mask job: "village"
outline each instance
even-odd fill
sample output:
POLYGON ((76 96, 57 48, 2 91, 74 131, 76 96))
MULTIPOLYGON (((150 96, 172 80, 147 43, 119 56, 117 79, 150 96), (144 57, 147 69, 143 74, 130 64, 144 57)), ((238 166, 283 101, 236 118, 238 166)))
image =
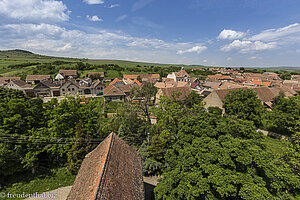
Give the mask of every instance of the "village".
POLYGON ((158 104, 159 98, 161 96, 171 97, 174 92, 180 93, 178 98, 182 100, 193 91, 204 97, 205 108, 212 107, 218 107, 222 109, 222 102, 230 91, 242 88, 251 88, 256 93, 258 97, 267 108, 272 109, 272 100, 282 92, 286 97, 295 96, 300 92, 300 75, 291 75, 291 80, 284 80, 280 78, 279 74, 273 72, 255 73, 244 72, 238 69, 214 68, 197 68, 191 70, 199 70, 203 71, 207 70, 216 73, 213 75, 208 75, 203 81, 195 77, 191 77, 185 70, 183 66, 180 71, 168 74, 167 77, 161 77, 160 74, 137 74, 125 75, 121 78, 105 78, 105 72, 89 72, 85 78, 79 78, 77 70, 59 70, 58 74, 52 80, 51 75, 27 75, 26 79, 22 81, 21 77, 0 77, 0 87, 15 89, 23 91, 23 93, 32 98, 42 98, 46 101, 52 98, 63 98, 66 96, 74 96, 79 95, 87 97, 96 97, 103 96, 105 101, 114 102, 121 102, 130 101, 130 92, 133 87, 140 87, 146 83, 152 83, 158 90, 156 97, 156 104, 158 104))

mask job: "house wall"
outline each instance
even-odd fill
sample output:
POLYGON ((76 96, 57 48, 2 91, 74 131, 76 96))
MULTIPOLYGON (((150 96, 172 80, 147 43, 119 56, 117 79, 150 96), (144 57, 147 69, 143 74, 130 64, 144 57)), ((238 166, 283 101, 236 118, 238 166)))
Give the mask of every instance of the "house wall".
POLYGON ((65 83, 65 84, 61 86, 60 90, 60 94, 63 96, 65 96, 67 94, 72 95, 76 95, 81 93, 81 92, 78 87, 70 82, 69 82, 65 83))
POLYGON ((103 90, 105 87, 105 85, 99 85, 95 87, 94 87, 92 92, 93 94, 97 94, 99 92, 103 92, 103 90))
POLYGON ((163 97, 163 94, 161 89, 160 88, 157 92, 156 97, 155 104, 159 104, 159 100, 162 95, 163 97))
POLYGON ((39 97, 50 97, 52 96, 50 88, 43 85, 39 85, 37 86, 36 86, 33 90, 36 96, 39 97))
POLYGON ((22 90, 25 95, 26 93, 24 89, 24 88, 21 87, 12 82, 9 83, 3 87, 7 88, 19 90, 22 90))
POLYGON ((223 103, 215 91, 214 91, 205 98, 204 97, 203 102, 205 102, 205 106, 203 106, 207 109, 209 107, 218 107, 222 109, 224 112, 223 106, 222 108, 223 104, 223 103))
POLYGON ((167 77, 167 78, 174 79, 172 80, 176 81, 176 76, 174 72, 172 74, 168 74, 167 77))
POLYGON ((105 101, 118 102, 125 102, 126 98, 125 96, 106 96, 104 97, 105 101))

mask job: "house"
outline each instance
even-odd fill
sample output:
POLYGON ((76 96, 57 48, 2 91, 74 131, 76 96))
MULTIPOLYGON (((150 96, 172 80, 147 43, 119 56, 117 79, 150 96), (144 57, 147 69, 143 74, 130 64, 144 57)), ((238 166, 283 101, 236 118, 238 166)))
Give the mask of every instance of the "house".
POLYGON ((27 75, 26 80, 27 83, 35 85, 41 82, 41 81, 52 80, 51 76, 49 75, 27 75))
POLYGON ((24 81, 22 80, 12 80, 3 87, 7 88, 21 90, 22 90, 24 94, 28 95, 30 97, 35 97, 35 95, 32 87, 24 81))
POLYGON ((135 150, 127 144, 115 134, 111 133, 108 137, 99 144, 95 149, 85 156, 74 182, 70 192, 66 200, 142 200, 145 198, 143 182, 141 158, 136 150, 135 150))
POLYGON ((11 81, 17 80, 21 80, 21 78, 19 77, 0 77, 0 87, 3 87, 4 86, 11 81))
POLYGON ((160 88, 158 91, 156 95, 156 104, 159 104, 159 100, 161 96, 169 97, 171 99, 180 100, 184 100, 192 91, 192 90, 189 86, 185 86, 185 87, 165 88, 160 88))
POLYGON ((77 70, 61 70, 63 69, 59 70, 59 74, 61 75, 66 79, 76 79, 78 76, 77 70))
POLYGON ((124 85, 124 83, 120 80, 117 78, 116 78, 108 85, 124 85))
POLYGON ((108 87, 103 89, 103 96, 105 101, 120 102, 124 102, 126 99, 126 94, 115 85, 109 85, 108 87))
POLYGON ((60 96, 60 84, 58 82, 54 82, 50 80, 45 80, 47 81, 42 81, 37 84, 33 89, 34 93, 36 97, 41 97, 41 98, 45 97, 49 97, 60 96))
POLYGON ((184 68, 183 66, 179 72, 174 72, 170 74, 167 75, 167 78, 173 79, 175 81, 182 81, 186 82, 190 81, 190 77, 191 78, 189 74, 184 70, 184 68))
POLYGON ((101 95, 103 94, 103 90, 106 86, 104 85, 103 80, 98 79, 92 83, 91 87, 93 88, 93 92, 91 93, 98 95, 96 94, 101 95))
MULTIPOLYGON (((224 112, 223 105, 223 101, 225 100, 225 96, 231 91, 236 90, 239 88, 236 88, 232 89, 224 89, 216 90, 214 91, 205 98, 204 97, 203 102, 205 102, 205 108, 212 107, 218 107, 222 109, 224 112)), ((277 96, 273 91, 273 90, 267 87, 258 87, 256 88, 251 88, 257 95, 260 100, 261 100, 263 104, 268 105, 272 102, 273 99, 277 96)), ((243 89, 249 89, 247 88, 240 88, 243 89)))
POLYGON ((146 82, 155 83, 159 81, 160 79, 160 74, 141 74, 139 75, 142 81, 142 82, 146 82))
POLYGON ((217 74, 215 75, 208 75, 205 81, 214 82, 219 81, 223 82, 224 81, 228 81, 233 80, 233 78, 229 76, 226 76, 221 74, 217 74))
POLYGON ((68 79, 70 80, 65 81, 60 88, 60 93, 62 96, 69 95, 74 95, 81 94, 82 92, 82 90, 80 90, 80 85, 73 80, 72 79, 68 79))
POLYGON ((132 80, 137 80, 137 79, 139 75, 137 74, 135 75, 123 75, 123 82, 125 79, 125 81, 129 79, 132 80))

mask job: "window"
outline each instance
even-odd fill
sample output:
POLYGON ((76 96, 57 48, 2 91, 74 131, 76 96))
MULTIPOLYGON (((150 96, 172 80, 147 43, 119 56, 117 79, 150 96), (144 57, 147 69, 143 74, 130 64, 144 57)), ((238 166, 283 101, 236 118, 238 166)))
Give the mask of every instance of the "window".
POLYGON ((68 88, 68 91, 70 91, 70 88, 68 88))
POLYGON ((72 88, 72 91, 74 91, 74 88, 72 88))
POLYGON ((65 91, 65 89, 62 89, 62 91, 65 91))

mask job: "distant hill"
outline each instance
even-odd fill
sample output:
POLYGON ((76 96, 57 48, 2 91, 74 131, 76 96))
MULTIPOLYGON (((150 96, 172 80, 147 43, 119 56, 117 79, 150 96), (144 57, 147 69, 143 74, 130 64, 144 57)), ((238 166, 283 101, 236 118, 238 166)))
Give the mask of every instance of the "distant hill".
POLYGON ((188 68, 190 68, 205 67, 205 66, 199 65, 195 65, 173 64, 152 63, 142 62, 133 61, 121 60, 99 59, 87 59, 73 58, 59 57, 40 55, 26 50, 14 49, 16 50, 12 50, 0 51, 0 66, 5 66, 5 62, 7 65, 12 64, 15 62, 52 62, 57 60, 79 62, 87 62, 93 64, 117 64, 123 66, 128 66, 128 67, 140 65, 138 66, 158 66, 162 67, 175 66, 184 66, 188 68))

